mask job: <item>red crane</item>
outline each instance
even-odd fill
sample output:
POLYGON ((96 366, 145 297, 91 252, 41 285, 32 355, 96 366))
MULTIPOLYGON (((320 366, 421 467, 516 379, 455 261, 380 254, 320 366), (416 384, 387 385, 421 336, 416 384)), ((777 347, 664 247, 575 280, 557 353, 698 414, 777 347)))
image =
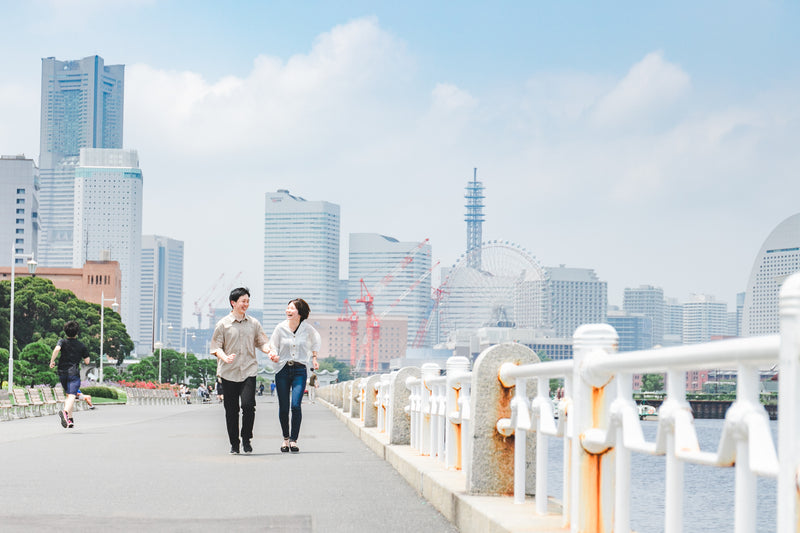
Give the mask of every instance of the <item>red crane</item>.
POLYGON ((360 279, 361 292, 357 302, 365 305, 366 320, 367 340, 365 348, 365 371, 377 371, 378 367, 380 330, 380 320, 374 313, 374 298, 366 286, 364 279, 360 279), (369 367, 372 362, 372 368, 369 367))
POLYGON ((356 363, 358 340, 358 315, 356 311, 352 309, 347 298, 344 301, 344 306, 341 314, 337 320, 340 321, 346 321, 350 323, 350 335, 351 339, 350 350, 350 363, 351 367, 355 367, 356 363))

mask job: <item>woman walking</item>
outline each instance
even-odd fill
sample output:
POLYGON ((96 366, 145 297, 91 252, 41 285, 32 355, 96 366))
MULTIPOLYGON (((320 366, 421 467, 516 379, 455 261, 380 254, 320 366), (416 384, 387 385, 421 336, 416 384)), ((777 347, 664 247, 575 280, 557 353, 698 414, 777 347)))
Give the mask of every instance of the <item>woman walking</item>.
POLYGON ((319 368, 317 359, 320 346, 320 334, 306 322, 310 312, 309 305, 301 298, 290 300, 286 309, 286 319, 277 325, 270 339, 270 359, 277 364, 275 382, 279 403, 279 419, 284 439, 280 451, 296 453, 300 451, 297 443, 302 419, 301 404, 309 369, 314 370, 319 368))

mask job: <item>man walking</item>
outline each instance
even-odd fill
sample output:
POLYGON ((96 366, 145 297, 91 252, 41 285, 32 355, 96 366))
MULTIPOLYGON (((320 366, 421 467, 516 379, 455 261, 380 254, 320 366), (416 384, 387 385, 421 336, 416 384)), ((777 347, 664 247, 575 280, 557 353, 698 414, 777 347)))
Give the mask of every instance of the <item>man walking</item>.
POLYGON ((259 322, 246 314, 250 301, 250 294, 248 288, 240 287, 231 291, 229 298, 232 312, 217 323, 211 340, 210 353, 218 358, 217 374, 221 380, 227 430, 231 446, 230 454, 240 453, 240 440, 245 453, 251 453, 256 400, 255 396, 258 365, 255 351, 256 347, 265 352, 268 350, 268 338, 259 322), (239 430, 239 416, 240 400, 242 413, 241 434, 239 430))

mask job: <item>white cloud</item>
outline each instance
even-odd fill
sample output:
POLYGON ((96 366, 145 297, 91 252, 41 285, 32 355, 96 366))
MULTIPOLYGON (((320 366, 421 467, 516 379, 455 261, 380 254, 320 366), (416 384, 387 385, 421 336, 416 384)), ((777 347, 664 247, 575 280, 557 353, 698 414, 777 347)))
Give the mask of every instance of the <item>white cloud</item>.
POLYGON ((627 126, 634 125, 641 126, 669 111, 676 102, 687 93, 690 87, 690 78, 680 67, 665 61, 661 52, 654 52, 649 54, 631 68, 625 77, 599 102, 594 110, 594 119, 599 126, 627 126))

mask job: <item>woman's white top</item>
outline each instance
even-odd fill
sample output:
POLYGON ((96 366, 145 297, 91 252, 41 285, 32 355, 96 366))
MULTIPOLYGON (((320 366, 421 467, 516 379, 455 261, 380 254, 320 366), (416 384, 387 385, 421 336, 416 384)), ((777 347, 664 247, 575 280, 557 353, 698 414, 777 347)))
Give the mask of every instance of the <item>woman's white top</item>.
POLYGON ((301 322, 296 332, 292 332, 287 319, 277 325, 270 338, 269 345, 272 350, 278 354, 280 359, 275 365, 275 370, 280 371, 290 360, 303 364, 309 369, 313 369, 312 362, 312 354, 320 350, 321 339, 319 333, 305 320, 301 322))

